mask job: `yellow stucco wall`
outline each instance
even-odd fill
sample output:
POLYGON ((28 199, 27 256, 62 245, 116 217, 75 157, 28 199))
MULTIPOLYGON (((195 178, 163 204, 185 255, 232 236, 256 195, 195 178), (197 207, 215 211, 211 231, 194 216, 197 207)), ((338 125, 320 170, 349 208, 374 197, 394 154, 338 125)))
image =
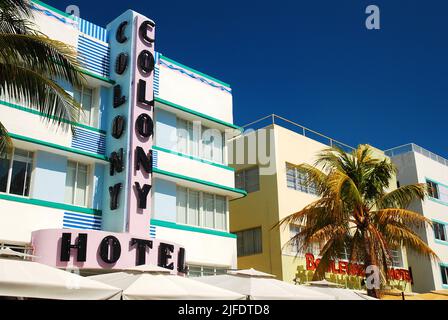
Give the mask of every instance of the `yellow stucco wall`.
MULTIPOLYGON (((280 279, 292 283, 298 274, 312 276, 312 272, 305 271, 305 259, 296 257, 288 251, 286 244, 290 238, 289 226, 271 229, 279 220, 301 209, 313 201, 317 200, 316 196, 288 188, 286 180, 286 162, 297 165, 303 163, 314 164, 317 154, 329 146, 277 125, 268 126, 273 129, 275 139, 273 151, 274 155, 273 160, 275 168, 275 174, 260 175, 260 191, 249 193, 247 197, 230 202, 230 228, 231 232, 262 226, 263 253, 238 258, 238 268, 254 268, 264 272, 275 274, 280 279)), ((329 280, 356 284, 359 279, 328 274, 329 280)), ((402 252, 404 268, 408 267, 405 249, 402 252)), ((238 170, 252 165, 244 164, 233 166, 238 170)), ((391 190, 396 187, 396 177, 391 180, 391 190)), ((385 156, 380 150, 376 150, 374 155, 385 156)), ((409 289, 407 285, 402 285, 403 289, 409 289)))

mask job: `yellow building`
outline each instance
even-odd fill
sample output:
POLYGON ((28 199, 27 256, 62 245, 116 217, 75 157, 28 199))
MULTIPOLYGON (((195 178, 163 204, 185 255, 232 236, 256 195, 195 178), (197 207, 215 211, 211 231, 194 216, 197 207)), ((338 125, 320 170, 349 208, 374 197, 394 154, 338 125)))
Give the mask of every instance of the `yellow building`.
MULTIPOLYGON (((281 219, 299 210, 317 198, 312 188, 303 185, 301 172, 294 166, 304 163, 314 164, 316 154, 331 145, 337 144, 345 150, 350 147, 279 117, 273 115, 256 125, 270 121, 267 125, 237 138, 229 143, 229 154, 230 162, 236 170, 236 184, 248 192, 247 197, 230 202, 230 230, 238 236, 238 267, 243 269, 252 267, 261 271, 271 273, 284 281, 302 283, 312 279, 313 260, 318 258, 319 248, 318 244, 308 250, 308 266, 305 256, 297 256, 296 246, 288 244, 288 240, 297 233, 300 226, 293 225, 274 227, 281 219), (278 125, 279 121, 283 121, 282 126, 278 125)), ((346 275, 346 262, 342 259, 335 262, 334 273, 327 273, 327 279, 354 288, 361 288, 361 277, 346 275)), ((409 278, 406 250, 402 248, 394 251, 394 273, 396 278, 409 278)), ((410 280, 391 281, 391 285, 403 290, 411 290, 410 280)), ((377 150, 379 156, 386 157, 382 151, 377 150)), ((396 178, 390 185, 396 187, 396 178)))

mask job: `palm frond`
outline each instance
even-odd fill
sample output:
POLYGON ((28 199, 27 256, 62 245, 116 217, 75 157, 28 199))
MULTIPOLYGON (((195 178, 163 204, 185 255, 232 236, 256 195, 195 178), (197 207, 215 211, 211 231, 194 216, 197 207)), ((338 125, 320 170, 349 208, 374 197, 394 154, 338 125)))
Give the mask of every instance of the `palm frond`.
POLYGON ((370 213, 377 225, 386 225, 392 222, 400 223, 406 226, 416 227, 417 228, 424 227, 427 225, 433 225, 431 220, 416 212, 410 210, 397 208, 387 208, 376 211, 371 211, 370 213))
POLYGON ((42 75, 34 71, 19 66, 3 64, 0 63, 0 93, 10 97, 10 99, 28 102, 30 106, 37 108, 41 112, 49 119, 51 119, 60 125, 62 119, 73 120, 79 119, 80 106, 78 102, 54 81, 49 79, 42 75))
POLYGON ((389 208, 407 208, 413 200, 423 200, 427 194, 427 188, 425 184, 412 184, 408 185, 402 186, 384 195, 378 200, 376 204, 378 209, 389 208))
POLYGON ((8 132, 1 122, 0 123, 0 156, 2 156, 6 153, 10 151, 12 147, 12 141, 8 134, 8 132))
POLYGON ((44 36, 13 34, 0 34, 0 63, 13 66, 17 65, 23 68, 30 69, 48 78, 65 81, 72 85, 77 86, 81 85, 84 79, 79 71, 80 65, 77 59, 77 54, 74 48, 60 41, 54 40, 44 36))
POLYGON ((431 259, 437 261, 440 259, 435 252, 422 240, 418 234, 417 234, 411 229, 403 225, 392 223, 388 223, 385 227, 384 233, 389 242, 399 245, 403 244, 405 246, 413 250, 417 254, 431 259))
POLYGON ((304 185, 308 187, 309 186, 314 185, 318 194, 322 194, 327 188, 327 183, 326 185, 327 178, 327 174, 315 167, 305 163, 299 165, 297 165, 296 168, 301 171, 305 174, 306 178, 304 182, 304 185))
POLYGON ((0 0, 0 33, 27 34, 34 34, 35 32, 33 26, 35 25, 31 22, 32 12, 30 6, 30 2, 27 0, 0 0))

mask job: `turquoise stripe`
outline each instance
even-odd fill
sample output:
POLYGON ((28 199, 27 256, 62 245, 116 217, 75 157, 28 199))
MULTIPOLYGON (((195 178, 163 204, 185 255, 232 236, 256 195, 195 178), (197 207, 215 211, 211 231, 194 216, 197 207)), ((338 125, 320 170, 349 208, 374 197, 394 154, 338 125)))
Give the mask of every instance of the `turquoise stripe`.
POLYGON ((231 167, 221 164, 196 157, 188 155, 178 152, 167 149, 157 146, 156 146, 151 147, 155 150, 157 150, 168 153, 187 158, 193 160, 208 164, 214 166, 225 169, 230 171, 234 171, 235 169, 231 167))
POLYGON ((72 205, 61 203, 52 202, 44 200, 28 198, 7 194, 0 193, 0 199, 9 201, 13 201, 27 204, 64 210, 66 211, 77 212, 94 215, 95 216, 102 216, 102 212, 103 211, 89 208, 79 207, 72 205))
POLYGON ((233 238, 235 239, 238 237, 234 234, 228 232, 211 229, 202 228, 188 225, 183 225, 172 222, 164 221, 155 219, 151 219, 150 224, 156 226, 168 228, 181 230, 200 233, 208 234, 217 236, 233 238))
POLYGON ((169 101, 163 99, 158 97, 155 97, 155 101, 160 103, 174 108, 191 114, 220 124, 231 128, 239 130, 241 132, 245 131, 244 130, 243 128, 238 126, 213 117, 207 115, 202 113, 188 108, 169 101))
POLYGON ((157 173, 175 178, 193 182, 212 187, 217 188, 228 191, 240 194, 240 195, 247 196, 247 192, 244 190, 230 187, 203 180, 190 177, 170 172, 156 168, 153 168, 153 173, 157 173))

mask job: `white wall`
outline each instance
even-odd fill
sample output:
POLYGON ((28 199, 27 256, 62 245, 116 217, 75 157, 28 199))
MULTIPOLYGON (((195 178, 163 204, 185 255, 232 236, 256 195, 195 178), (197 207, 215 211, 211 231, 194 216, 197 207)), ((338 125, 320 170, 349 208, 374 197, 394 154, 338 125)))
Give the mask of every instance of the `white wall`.
MULTIPOLYGON (((392 158, 399 170, 398 179, 401 185, 416 183, 426 183, 426 178, 448 185, 448 167, 421 154, 416 152, 408 152, 392 158)), ((417 292, 426 292, 436 289, 442 289, 441 275, 439 263, 412 253, 408 255, 409 263, 412 268, 413 274, 415 281, 414 290, 417 292)), ((421 213, 427 218, 444 222, 448 225, 448 206, 434 201, 427 198, 424 202, 416 202, 412 204, 411 209, 421 213)), ((448 264, 448 241, 445 245, 436 242, 433 229, 428 227, 424 230, 420 230, 419 234, 435 252, 440 259, 441 263, 448 264)))
POLYGON ((219 266, 231 268, 236 268, 237 263, 236 250, 236 238, 233 238, 183 230, 167 228, 158 226, 156 228, 157 239, 168 239, 173 242, 182 244, 185 246, 186 254, 186 262, 189 264, 213 266, 219 266))
MULTIPOLYGON (((163 65, 159 65, 160 74, 159 79, 159 93, 158 97, 168 101, 207 115, 229 123, 233 123, 232 104, 232 97, 231 93, 225 91, 202 82, 200 80, 194 79, 175 70, 173 70, 163 65)), ((184 71, 192 73, 189 69, 184 71)), ((214 82, 206 78, 209 81, 214 82)), ((170 64, 171 62, 166 62, 170 64)))
POLYGON ((31 241, 31 232, 39 229, 56 228, 62 228, 63 224, 63 217, 64 211, 62 210, 34 205, 0 199, 0 241, 28 243, 31 241))
POLYGON ((233 171, 222 168, 196 160, 190 159, 182 156, 158 150, 157 150, 157 168, 163 170, 173 173, 218 184, 229 187, 234 188, 234 173, 233 171))

